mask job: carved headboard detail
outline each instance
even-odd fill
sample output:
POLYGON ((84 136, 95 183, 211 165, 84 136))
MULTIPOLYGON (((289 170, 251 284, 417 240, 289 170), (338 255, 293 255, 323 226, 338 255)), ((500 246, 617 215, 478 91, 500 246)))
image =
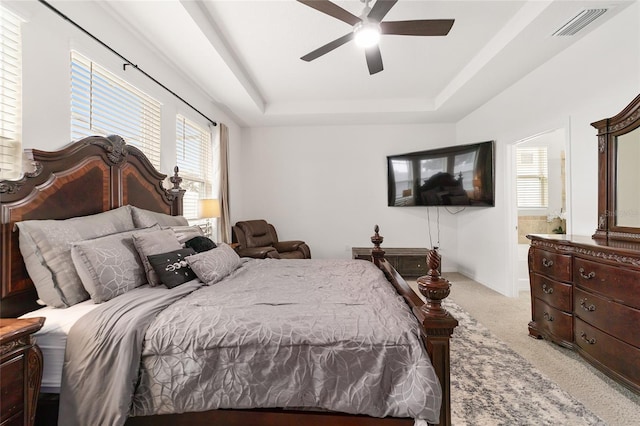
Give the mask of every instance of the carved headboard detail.
MULTIPOLYGON (((26 271, 18 245, 18 232, 14 223, 24 220, 43 219, 62 219, 93 214, 113 209, 128 204, 149 210, 175 215, 182 215, 182 201, 184 193, 177 185, 167 190, 162 186, 166 175, 158 172, 143 153, 134 146, 127 145, 121 137, 112 135, 108 137, 92 136, 70 144, 60 150, 51 152, 32 149, 25 150, 25 156, 33 165, 36 170, 24 174, 21 179, 13 181, 0 180, 0 255, 2 262, 1 274, 0 317, 12 317, 37 308, 35 288, 26 271)), ((179 180, 176 169, 173 180, 179 180)))

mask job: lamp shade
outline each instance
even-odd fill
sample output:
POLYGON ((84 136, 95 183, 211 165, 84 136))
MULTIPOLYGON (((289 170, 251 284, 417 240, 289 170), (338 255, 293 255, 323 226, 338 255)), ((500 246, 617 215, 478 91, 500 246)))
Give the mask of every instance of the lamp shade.
POLYGON ((216 218, 220 216, 220 204, 218 199, 199 199, 199 214, 200 218, 216 218))

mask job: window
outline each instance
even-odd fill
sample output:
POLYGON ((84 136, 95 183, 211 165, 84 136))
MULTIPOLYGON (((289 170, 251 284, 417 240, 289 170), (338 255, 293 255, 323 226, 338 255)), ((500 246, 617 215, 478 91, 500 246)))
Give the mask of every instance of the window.
POLYGON ((19 178, 22 172, 21 141, 21 77, 22 73, 21 66, 21 22, 18 17, 0 6, 0 123, 0 179, 14 179, 19 178))
POLYGON ((544 208, 548 207, 548 172, 547 147, 516 147, 517 163, 517 206, 520 208, 544 208))
POLYGON ((402 198, 411 196, 411 193, 413 185, 413 174, 410 160, 393 159, 391 162, 395 178, 395 186, 396 202, 402 199, 402 198))
POLYGON ((420 176, 422 183, 437 173, 446 172, 447 164, 447 157, 438 157, 436 158, 429 158, 420 160, 420 176))
POLYGON ((474 189, 473 181, 476 159, 478 151, 475 150, 467 153, 455 155, 454 160, 454 165, 453 174, 455 178, 462 178, 462 185, 463 189, 468 191, 474 189))
POLYGON ((198 199, 209 198, 213 195, 213 150, 210 130, 178 114, 176 122, 176 133, 177 165, 179 169, 179 173, 183 180, 181 185, 186 191, 184 196, 183 213, 188 220, 199 219, 198 204, 198 199))
POLYGON ((140 149, 150 160, 156 169, 160 169, 160 107, 160 103, 128 83, 77 52, 73 51, 71 55, 71 136, 73 140, 92 135, 103 135, 116 134, 124 138, 127 143, 140 149))

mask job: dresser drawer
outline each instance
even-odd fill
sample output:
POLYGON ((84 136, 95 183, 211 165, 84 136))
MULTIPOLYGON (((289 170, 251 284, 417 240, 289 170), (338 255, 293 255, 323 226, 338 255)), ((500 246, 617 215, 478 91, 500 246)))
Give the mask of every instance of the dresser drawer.
POLYGON ((636 271, 594 262, 577 257, 574 261, 574 283, 579 286, 598 293, 629 306, 640 309, 640 271, 636 271))
POLYGON ((640 386, 640 349, 623 342, 592 326, 577 318, 575 319, 575 342, 581 351, 588 355, 587 359, 591 358, 603 366, 617 377, 622 377, 623 381, 630 382, 637 390, 640 386))
POLYGON ((572 278, 572 259, 571 255, 564 255, 540 249, 536 249, 533 254, 532 265, 533 271, 547 276, 555 280, 569 282, 572 278))
POLYGON ((536 298, 534 301, 535 309, 534 320, 540 333, 544 335, 550 335, 550 339, 554 341, 567 343, 570 345, 573 339, 573 320, 572 315, 552 307, 543 301, 536 298))
POLYGON ((574 312, 575 316, 596 327, 619 339, 636 347, 640 347, 640 316, 640 310, 625 306, 600 296, 576 288, 574 291, 574 312))
POLYGON ((572 299, 572 285, 563 283, 551 279, 545 276, 534 273, 531 276, 532 280, 531 285, 533 296, 544 301, 551 306, 564 311, 571 312, 573 306, 572 299))

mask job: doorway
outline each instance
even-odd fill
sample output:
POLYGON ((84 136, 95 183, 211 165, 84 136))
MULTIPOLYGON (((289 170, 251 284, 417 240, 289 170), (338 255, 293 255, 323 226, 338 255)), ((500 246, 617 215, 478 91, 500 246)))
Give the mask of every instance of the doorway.
POLYGON ((529 291, 528 257, 529 243, 526 234, 568 234, 570 227, 567 208, 570 204, 568 198, 568 179, 570 175, 568 168, 568 127, 548 131, 517 141, 510 145, 510 179, 511 185, 509 245, 512 284, 511 295, 517 297, 520 291, 529 291))

